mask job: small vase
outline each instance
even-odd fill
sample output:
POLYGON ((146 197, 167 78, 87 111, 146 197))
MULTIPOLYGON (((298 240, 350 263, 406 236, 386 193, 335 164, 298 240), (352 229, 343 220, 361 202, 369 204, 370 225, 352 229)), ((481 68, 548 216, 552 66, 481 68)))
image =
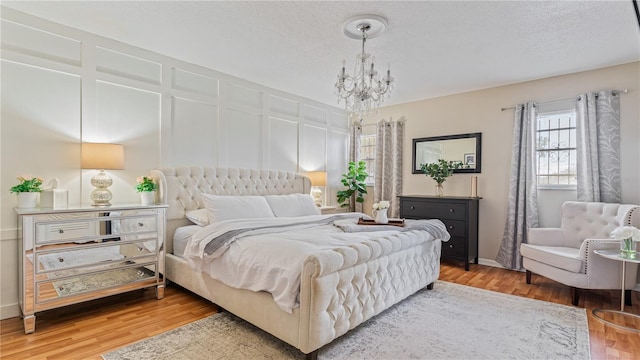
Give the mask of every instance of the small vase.
POLYGON ((444 196, 444 189, 442 184, 440 183, 435 186, 435 196, 440 197, 444 196))
POLYGON ((18 204, 18 208, 36 208, 37 206, 37 202, 39 193, 37 192, 21 192, 17 194, 18 204))
POLYGON ((140 192, 140 197, 142 206, 143 205, 154 205, 155 203, 155 191, 150 191, 146 192, 140 192))
POLYGON ((378 224, 388 224, 389 220, 388 221, 387 213, 388 209, 386 207, 385 209, 375 210, 375 208, 372 212, 375 218, 374 221, 378 224))
POLYGON ((620 248, 621 256, 627 258, 636 258, 637 252, 637 242, 633 241, 631 237, 626 239, 622 239, 620 243, 620 248))

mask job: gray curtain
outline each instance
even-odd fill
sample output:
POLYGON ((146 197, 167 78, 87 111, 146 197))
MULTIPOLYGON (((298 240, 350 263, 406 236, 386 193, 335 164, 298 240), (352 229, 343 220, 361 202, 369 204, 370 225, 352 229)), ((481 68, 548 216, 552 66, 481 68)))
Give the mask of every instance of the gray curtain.
POLYGON ((577 157, 577 198, 581 201, 619 203, 621 199, 620 133, 620 112, 619 95, 614 95, 612 91, 608 90, 595 93, 580 94, 576 107, 577 157))
MULTIPOLYGON (((351 128, 349 146, 349 151, 348 162, 357 162, 360 158, 360 150, 362 130, 362 126, 361 121, 353 121, 351 128)), ((355 194, 349 204, 349 211, 353 212, 357 211, 362 212, 362 205, 359 203, 355 203, 355 194)), ((348 171, 345 167, 344 172, 348 171)))
POLYGON ((390 120, 388 121, 382 120, 377 124, 376 153, 374 193, 374 202, 385 200, 390 201, 389 216, 395 218, 399 217, 399 201, 398 197, 402 191, 402 149, 405 121, 403 117, 397 121, 390 120))
POLYGON ((520 244, 527 242, 528 228, 538 227, 537 190, 536 177, 536 130, 537 116, 534 102, 516 105, 512 147, 512 155, 510 173, 510 186, 506 222, 501 245, 497 256, 496 261, 508 269, 522 270, 522 260, 519 252, 520 244))

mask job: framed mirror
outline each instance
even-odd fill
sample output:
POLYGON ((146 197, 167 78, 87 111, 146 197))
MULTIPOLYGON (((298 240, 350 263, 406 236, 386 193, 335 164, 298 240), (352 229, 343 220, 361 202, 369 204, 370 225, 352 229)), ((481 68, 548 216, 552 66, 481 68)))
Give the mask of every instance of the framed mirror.
POLYGON ((481 133, 469 133, 467 134, 461 134, 421 138, 413 139, 412 154, 412 174, 424 174, 421 170, 421 164, 437 162, 439 158, 449 161, 458 161, 462 163, 462 168, 454 170, 454 173, 481 173, 481 133))

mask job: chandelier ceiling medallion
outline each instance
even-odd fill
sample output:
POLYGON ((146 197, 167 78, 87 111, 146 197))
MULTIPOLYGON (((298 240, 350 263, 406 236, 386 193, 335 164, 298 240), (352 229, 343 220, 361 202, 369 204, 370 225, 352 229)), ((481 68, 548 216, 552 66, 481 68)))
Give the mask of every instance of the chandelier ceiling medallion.
POLYGON ((360 15, 347 20, 343 25, 343 32, 347 37, 362 40, 362 51, 356 57, 353 75, 347 74, 345 68, 347 61, 343 60, 341 70, 338 75, 338 79, 335 85, 338 102, 345 101, 345 110, 354 115, 363 116, 377 110, 383 103, 385 94, 390 94, 394 80, 391 74, 389 65, 384 76, 381 78, 374 64, 375 58, 365 51, 366 40, 378 36, 386 30, 387 20, 383 17, 376 15, 360 15))

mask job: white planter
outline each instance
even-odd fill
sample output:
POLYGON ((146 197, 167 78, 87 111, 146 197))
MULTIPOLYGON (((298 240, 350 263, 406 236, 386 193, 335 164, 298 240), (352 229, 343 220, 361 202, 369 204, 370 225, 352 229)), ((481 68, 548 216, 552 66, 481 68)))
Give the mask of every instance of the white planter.
POLYGON ((141 205, 154 205, 155 203, 155 191, 150 191, 152 192, 140 192, 141 205))
POLYGON ((38 197, 39 193, 37 192, 21 192, 17 194, 18 204, 18 208, 36 208, 37 206, 38 197))

